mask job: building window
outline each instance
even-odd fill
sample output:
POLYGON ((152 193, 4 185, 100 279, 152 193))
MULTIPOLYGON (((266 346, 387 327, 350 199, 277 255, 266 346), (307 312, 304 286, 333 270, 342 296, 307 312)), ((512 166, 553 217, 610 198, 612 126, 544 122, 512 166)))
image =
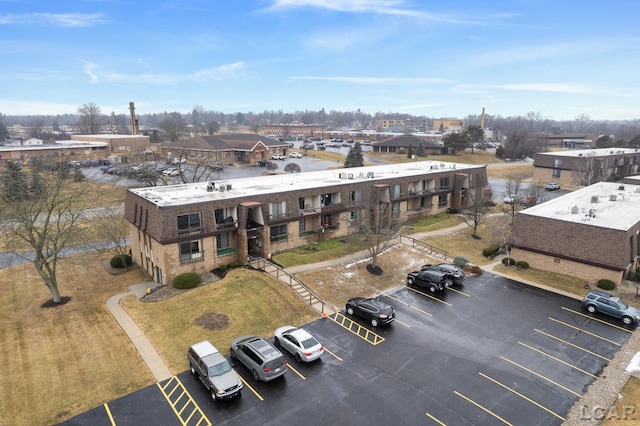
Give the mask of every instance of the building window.
POLYGON ((282 224, 284 225, 280 225, 272 226, 270 228, 270 241, 273 242, 278 242, 287 241, 288 239, 288 233, 287 224, 282 224))
POLYGON ((449 177, 445 177, 440 179, 440 190, 449 190, 450 188, 450 179, 449 177))
POLYGON ((561 174, 561 170, 559 169, 553 169, 553 170, 552 174, 554 178, 560 178, 561 174))
POLYGON ((305 219, 300 219, 299 222, 299 234, 301 234, 305 232, 306 230, 306 223, 305 219))
POLYGON ((235 218, 235 208, 223 208, 221 209, 215 209, 214 214, 216 225, 216 230, 234 228, 237 226, 237 222, 235 218))
POLYGON ((221 233, 216 236, 216 244, 218 249, 222 249, 230 247, 230 242, 229 233, 221 233))
POLYGON ((446 206, 447 204, 447 194, 442 194, 438 196, 438 205, 439 207, 446 206))
POLYGON ((287 216, 286 211, 286 201, 282 201, 280 202, 275 202, 269 203, 269 212, 270 218, 279 218, 287 216))
POLYGON ((393 202, 392 205, 392 213, 396 215, 400 212, 400 202, 393 202))
POLYGON ((179 247, 180 249, 180 263, 187 263, 202 260, 203 258, 203 253, 200 249, 201 245, 199 239, 194 241, 180 243, 179 247))
POLYGON ((359 190, 349 191, 349 199, 351 204, 358 204, 362 202, 362 191, 359 190))
POLYGON ((562 159, 555 159, 554 162, 554 168, 558 168, 562 167, 562 159))
POLYGON ((189 213, 191 214, 180 215, 177 217, 178 227, 178 235, 187 235, 201 232, 201 226, 200 213, 189 213))
POLYGON ((390 197, 393 198, 399 198, 401 194, 401 188, 400 184, 394 184, 389 187, 390 193, 390 197))
POLYGON ((359 224, 361 220, 361 211, 357 210, 355 211, 350 211, 348 217, 348 223, 350 226, 359 224))

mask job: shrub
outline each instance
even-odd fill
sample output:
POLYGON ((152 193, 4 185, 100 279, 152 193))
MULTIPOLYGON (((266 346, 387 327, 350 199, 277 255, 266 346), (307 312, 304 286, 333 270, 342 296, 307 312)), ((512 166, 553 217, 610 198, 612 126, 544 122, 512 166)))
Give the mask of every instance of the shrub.
POLYGON ((501 262, 502 262, 503 265, 507 266, 507 264, 510 266, 512 266, 516 264, 516 261, 512 258, 503 258, 501 262))
POLYGON ((115 255, 110 261, 110 266, 114 268, 124 268, 130 266, 132 263, 132 257, 129 255, 115 255))
POLYGON ((462 256, 458 256, 454 258, 453 263, 455 265, 459 267, 464 268, 469 262, 469 261, 466 257, 462 256))
POLYGON ((491 246, 484 249, 483 250, 483 256, 488 257, 494 256, 497 252, 498 252, 499 248, 498 246, 491 246))
POLYGON ((200 283, 201 278, 197 273, 191 272, 189 273, 184 273, 179 275, 175 277, 172 283, 173 287, 180 289, 188 289, 192 288, 196 286, 200 283))
POLYGON ((233 261, 227 266, 230 268, 237 268, 239 266, 239 262, 237 261, 233 261))
POLYGON ((469 266, 465 269, 471 274, 478 275, 482 274, 483 270, 482 268, 476 265, 472 265, 470 266, 469 266))
POLYGON ((597 287, 602 289, 605 290, 613 290, 616 288, 616 284, 612 281, 607 279, 599 279, 597 283, 597 287))
POLYGON ((529 267, 529 266, 528 262, 524 261, 519 261, 515 263, 516 266, 521 268, 522 269, 528 269, 529 267))

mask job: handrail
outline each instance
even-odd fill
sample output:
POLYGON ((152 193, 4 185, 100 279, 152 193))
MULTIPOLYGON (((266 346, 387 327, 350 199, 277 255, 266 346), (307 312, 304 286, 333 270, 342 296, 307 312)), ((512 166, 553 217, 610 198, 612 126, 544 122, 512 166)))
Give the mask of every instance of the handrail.
POLYGON ((408 245, 412 247, 417 248, 430 254, 434 254, 441 255, 445 260, 450 257, 452 257, 450 253, 444 250, 442 250, 436 247, 411 237, 404 235, 400 234, 399 237, 400 243, 403 244, 408 245))

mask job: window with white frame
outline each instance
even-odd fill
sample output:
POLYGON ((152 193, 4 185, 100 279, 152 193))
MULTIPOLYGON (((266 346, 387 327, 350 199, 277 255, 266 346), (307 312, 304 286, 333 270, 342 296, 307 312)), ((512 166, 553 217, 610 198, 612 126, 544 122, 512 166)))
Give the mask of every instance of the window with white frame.
POLYGON ((269 203, 269 214, 271 218, 278 218, 285 217, 286 215, 286 201, 282 201, 280 202, 273 202, 269 203))
POLYGON ((186 262, 202 258, 201 243, 198 239, 193 241, 185 242, 179 244, 180 254, 180 262, 186 262))

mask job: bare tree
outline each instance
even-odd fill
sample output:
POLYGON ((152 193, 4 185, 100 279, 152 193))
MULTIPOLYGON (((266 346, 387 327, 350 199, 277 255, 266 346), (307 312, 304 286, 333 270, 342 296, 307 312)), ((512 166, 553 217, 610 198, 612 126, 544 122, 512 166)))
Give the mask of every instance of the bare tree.
POLYGON ((120 114, 116 115, 113 111, 106 121, 106 125, 105 126, 107 131, 112 134, 124 134, 127 127, 127 119, 124 114, 120 114))
POLYGON ((129 222, 125 219, 122 205, 104 207, 98 210, 92 215, 92 225, 96 232, 96 236, 100 241, 107 242, 104 249, 100 249, 100 251, 110 253, 121 258, 122 262, 121 264, 126 266, 125 256, 128 255, 129 251, 126 238, 129 232, 129 222))
POLYGON ((278 165, 273 161, 269 161, 266 166, 267 167, 265 168, 271 172, 271 174, 275 174, 275 170, 278 169, 278 165))
POLYGON ((366 269, 373 273, 383 273, 377 263, 378 256, 388 248, 394 245, 394 240, 398 235, 399 231, 405 220, 399 211, 392 211, 392 204, 389 200, 388 188, 374 187, 363 187, 362 191, 354 191, 351 200, 352 204, 349 210, 349 225, 357 226, 367 242, 367 249, 371 258, 371 263, 366 269))
POLYGON ((186 122, 183 116, 178 112, 172 112, 168 114, 160 124, 160 128, 165 131, 170 141, 173 142, 177 141, 179 137, 186 131, 186 122))
POLYGON ((82 105, 77 108, 77 111, 80 116, 77 124, 79 129, 79 132, 87 134, 95 134, 100 133, 100 129, 103 121, 102 113, 100 107, 94 103, 88 103, 82 105))
POLYGON ((30 129, 29 133, 30 137, 37 138, 39 139, 43 137, 45 132, 44 125, 44 119, 42 118, 34 118, 30 124, 30 129))
POLYGON ((576 163, 576 167, 573 172, 576 182, 583 186, 588 186, 603 179, 607 172, 609 160, 608 158, 600 159, 595 159, 592 155, 586 154, 588 155, 576 163))
POLYGON ((480 186, 467 189, 468 204, 466 208, 461 211, 460 218, 473 229, 472 237, 476 239, 482 238, 477 234, 477 227, 484 222, 486 218, 486 214, 488 209, 486 201, 485 188, 480 186))
POLYGON ((33 264, 36 270, 51 293, 53 302, 58 304, 62 301, 58 287, 57 270, 58 262, 63 259, 64 251, 82 235, 83 230, 79 223, 92 204, 90 200, 97 200, 99 194, 90 194, 91 187, 80 182, 73 182, 66 167, 49 172, 33 170, 32 181, 37 177, 38 183, 32 182, 28 198, 18 201, 0 195, 3 204, 2 209, 5 217, 4 234, 7 251, 33 264), (34 192, 36 185, 38 190, 34 192), (33 258, 28 251, 32 252, 33 258))
POLYGON ((514 220, 517 213, 525 207, 524 202, 524 183, 523 185, 524 176, 519 174, 509 176, 506 180, 503 203, 501 209, 511 217, 511 223, 514 220))
POLYGON ((286 165, 284 169, 284 172, 289 173, 299 173, 302 171, 300 166, 296 163, 290 163, 286 165))
POLYGON ((576 127, 576 131, 580 133, 584 132, 584 129, 587 124, 591 121, 591 117, 587 114, 586 113, 582 113, 575 117, 574 121, 576 127))

